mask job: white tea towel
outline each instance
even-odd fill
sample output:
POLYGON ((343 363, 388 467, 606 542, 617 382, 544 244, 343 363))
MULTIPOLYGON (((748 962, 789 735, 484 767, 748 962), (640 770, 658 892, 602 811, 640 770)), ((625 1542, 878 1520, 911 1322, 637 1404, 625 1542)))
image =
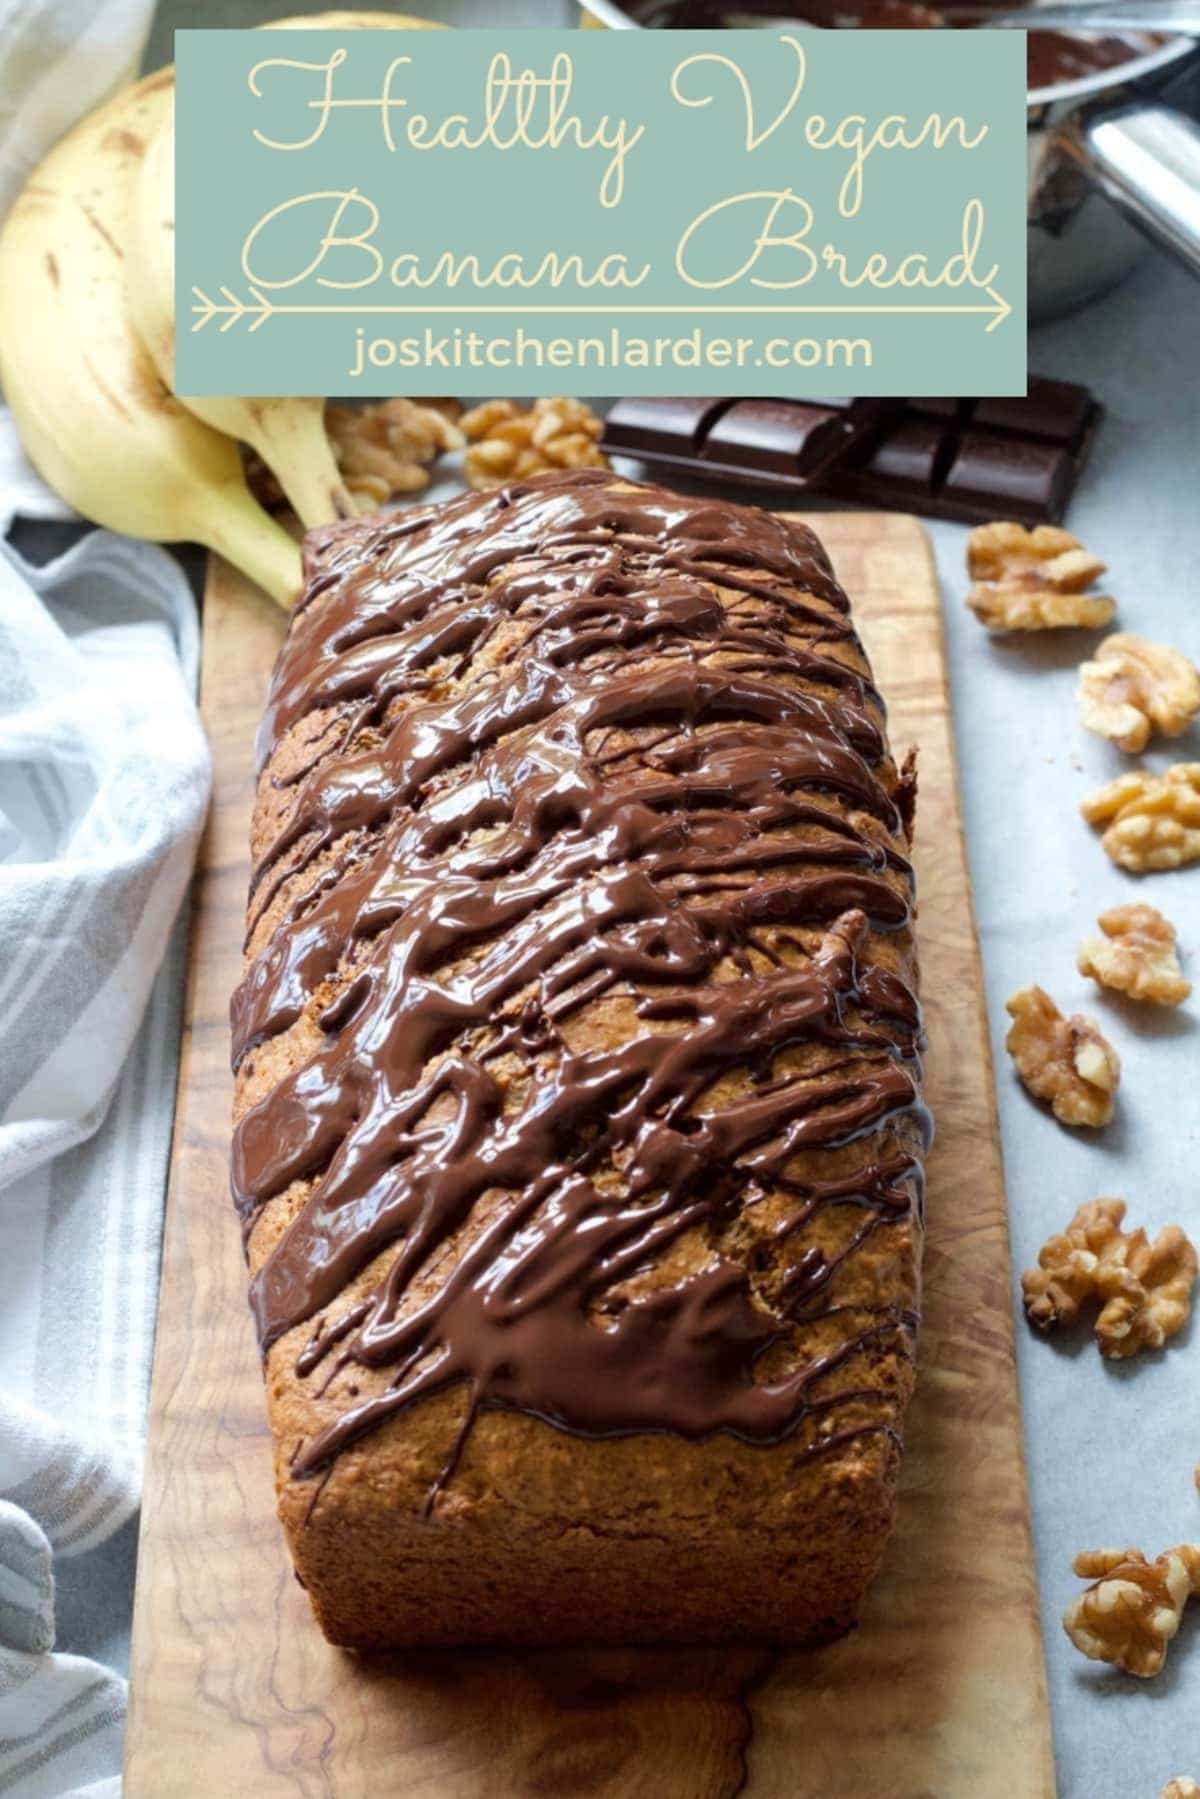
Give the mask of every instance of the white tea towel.
POLYGON ((136 74, 154 10, 154 0, 0 0, 0 218, 39 159, 76 121, 136 74))
MULTIPOLYGON (((0 1717, 0 1795, 37 1799, 73 1792, 106 1799, 117 1796, 126 1691, 120 1675, 84 1657, 55 1652, 55 1561, 80 1626, 80 1594, 97 1593, 84 1622, 120 1653, 124 1605, 102 1577, 107 1563, 129 1575, 120 1532, 136 1510, 157 1282, 164 1180, 174 1099, 184 939, 175 919, 188 878, 207 793, 207 754, 195 715, 196 635, 193 602, 178 567, 164 552, 97 534, 49 569, 34 572, 0 549, 0 985, 6 1029, 0 1061, 0 1717)), ((155 0, 0 0, 0 220, 34 166, 75 121, 138 72, 155 0)), ((0 536, 16 516, 50 519, 72 516, 29 467, 8 414, 0 406, 0 536)))
POLYGON ((127 1686, 119 1676, 82 1657, 50 1654, 54 1636, 52 1555, 51 1542, 26 1512, 10 1502, 0 1500, 0 1616, 4 1645, 0 1653, 0 1791, 31 1796, 60 1794, 119 1757, 127 1686))
POLYGON ((121 1676, 86 1658, 54 1652, 54 1569, 109 1540, 136 1511, 155 1304, 164 1180, 174 1100, 183 941, 179 915, 207 802, 209 757, 194 705, 198 637, 193 602, 179 566, 163 551, 96 532, 47 567, 34 569, 0 546, 0 1002, 6 1026, 0 1069, 0 1569, 0 1795, 47 1799, 117 1775, 126 1691, 121 1676))
POLYGON ((7 534, 14 518, 68 520, 79 516, 43 482, 26 456, 10 412, 0 404, 0 538, 7 534))

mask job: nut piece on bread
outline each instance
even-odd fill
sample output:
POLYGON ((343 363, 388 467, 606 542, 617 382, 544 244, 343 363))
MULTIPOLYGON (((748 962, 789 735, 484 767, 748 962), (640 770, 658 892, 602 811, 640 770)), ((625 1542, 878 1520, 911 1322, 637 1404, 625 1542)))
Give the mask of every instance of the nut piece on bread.
POLYGON ((1071 1603, 1063 1617, 1064 1628, 1076 1648, 1089 1658, 1109 1663, 1138 1678, 1152 1678, 1162 1670, 1170 1641, 1176 1635, 1187 1600, 1200 1589, 1200 1546, 1181 1544, 1148 1562, 1142 1551, 1110 1549, 1083 1551, 1073 1559, 1074 1573, 1093 1583, 1071 1603))
POLYGON ((1093 1332, 1102 1355, 1108 1359, 1126 1359, 1146 1349, 1158 1349, 1183 1329, 1189 1317, 1197 1268, 1196 1252, 1186 1234, 1176 1225, 1165 1226, 1152 1244, 1143 1229, 1124 1233, 1121 1228, 1127 1206, 1120 1199, 1104 1198, 1080 1206, 1064 1233, 1051 1237, 1039 1252, 1038 1267, 1021 1276, 1025 1311, 1030 1322, 1044 1330, 1075 1324, 1086 1304, 1101 1305, 1093 1332))
POLYGON ((967 551, 968 572, 973 582, 966 604, 992 633, 1071 628, 1099 628, 1111 622, 1115 611, 1113 599, 1084 592, 1106 570, 1103 561, 1087 552, 1075 537, 1059 527, 1040 525, 1031 530, 1017 523, 1000 521, 976 527, 969 535, 967 551))
POLYGON ((1100 1127, 1111 1120, 1120 1074, 1120 1060, 1093 1020, 1079 1013, 1066 1019, 1052 999, 1040 986, 1032 985, 1010 996, 1006 1008, 1014 1021, 1006 1038, 1006 1047, 1020 1078, 1030 1093, 1047 1104, 1061 1123, 1070 1126, 1100 1127))
POLYGON ((1146 904, 1132 903, 1108 909, 1100 915, 1097 921, 1104 936, 1086 938, 1079 947, 1076 963, 1080 973, 1092 977, 1102 986, 1122 993, 1134 1000, 1162 1006, 1177 1006, 1191 994, 1191 983, 1183 977, 1176 946, 1177 930, 1157 909, 1146 904))
POLYGON ((1136 874, 1176 870, 1200 860, 1200 763, 1179 763, 1159 775, 1143 768, 1123 774, 1081 802, 1081 812, 1088 824, 1107 826, 1101 840, 1106 852, 1119 867, 1136 874))
POLYGON ((1200 712, 1200 673, 1187 657, 1175 649, 1131 633, 1116 633, 1103 640, 1092 658, 1081 665, 1078 694, 1081 723, 1128 753, 1141 753, 1154 733, 1170 737, 1181 735, 1200 712))

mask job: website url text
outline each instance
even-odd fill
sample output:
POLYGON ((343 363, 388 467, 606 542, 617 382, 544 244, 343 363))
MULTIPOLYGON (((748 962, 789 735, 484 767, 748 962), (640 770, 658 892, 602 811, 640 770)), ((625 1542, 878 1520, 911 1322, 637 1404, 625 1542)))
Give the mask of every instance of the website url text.
POLYGON ((347 373, 352 380, 379 369, 538 369, 575 370, 811 368, 870 369, 874 364, 871 338, 715 335, 698 326, 689 331, 649 336, 631 333, 614 326, 602 332, 541 338, 519 328, 494 334, 456 326, 447 332, 428 327, 416 335, 370 337, 362 326, 356 329, 347 373))

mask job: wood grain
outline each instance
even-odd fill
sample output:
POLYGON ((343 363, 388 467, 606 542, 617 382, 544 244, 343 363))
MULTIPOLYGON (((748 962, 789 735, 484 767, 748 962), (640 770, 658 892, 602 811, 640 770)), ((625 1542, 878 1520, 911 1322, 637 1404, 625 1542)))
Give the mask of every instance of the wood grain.
POLYGON ((753 1649, 353 1657, 326 1646, 292 1577, 274 1515, 269 1450, 239 1240, 228 1197, 228 999, 239 972, 253 739, 282 625, 280 614, 223 564, 213 564, 205 606, 203 707, 214 751, 215 795, 198 878, 152 1396, 132 1662, 125 1799, 221 1794, 352 1798, 389 1792, 432 1799, 733 1799, 1051 1799, 1054 1789, 1014 1367, 1005 1206, 979 965, 961 830, 935 576, 921 526, 901 516, 824 514, 815 521, 849 592, 889 705, 893 746, 921 749, 917 855, 924 993, 931 1044, 928 1085, 939 1131, 930 1166, 925 1326, 897 1531, 859 1632, 819 1654, 773 1657, 753 1649))

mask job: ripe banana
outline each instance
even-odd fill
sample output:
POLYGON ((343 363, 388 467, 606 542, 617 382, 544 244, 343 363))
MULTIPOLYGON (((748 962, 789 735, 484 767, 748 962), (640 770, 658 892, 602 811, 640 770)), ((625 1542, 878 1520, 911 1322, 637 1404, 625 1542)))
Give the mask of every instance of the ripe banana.
POLYGON ((410 29, 445 29, 439 22, 402 14, 375 11, 335 10, 304 16, 293 16, 265 23, 262 29, 374 29, 387 28, 410 29))
MULTIPOLYGON (((302 524, 310 528, 356 512, 353 496, 346 490, 324 427, 324 401, 320 398, 268 398, 184 396, 180 403, 205 424, 251 445, 273 471, 302 524)), ((134 325, 167 388, 174 388, 175 328, 174 258, 174 119, 172 106, 150 143, 138 174, 127 270, 127 292, 134 325)))
POLYGON ((118 532, 156 540, 194 539, 225 555, 283 605, 290 604, 300 584, 299 548, 253 499, 246 485, 236 444, 193 417, 172 397, 132 328, 124 267, 132 230, 136 178, 146 145, 172 103, 173 77, 169 69, 149 76, 88 117, 50 152, 21 193, 0 233, 0 378, 26 450, 44 477, 77 511, 118 532))
MULTIPOLYGON (((185 396, 181 403, 202 421, 251 445, 275 475, 301 522, 308 528, 355 514, 355 501, 344 485, 324 427, 324 400, 317 398, 185 396)), ((174 390, 175 318, 174 267, 174 110, 173 103, 149 146, 138 179, 134 227, 127 270, 129 300, 136 328, 166 385, 174 390)), ((269 29, 431 28, 427 22, 400 15, 374 12, 335 12, 270 22, 269 29)))

